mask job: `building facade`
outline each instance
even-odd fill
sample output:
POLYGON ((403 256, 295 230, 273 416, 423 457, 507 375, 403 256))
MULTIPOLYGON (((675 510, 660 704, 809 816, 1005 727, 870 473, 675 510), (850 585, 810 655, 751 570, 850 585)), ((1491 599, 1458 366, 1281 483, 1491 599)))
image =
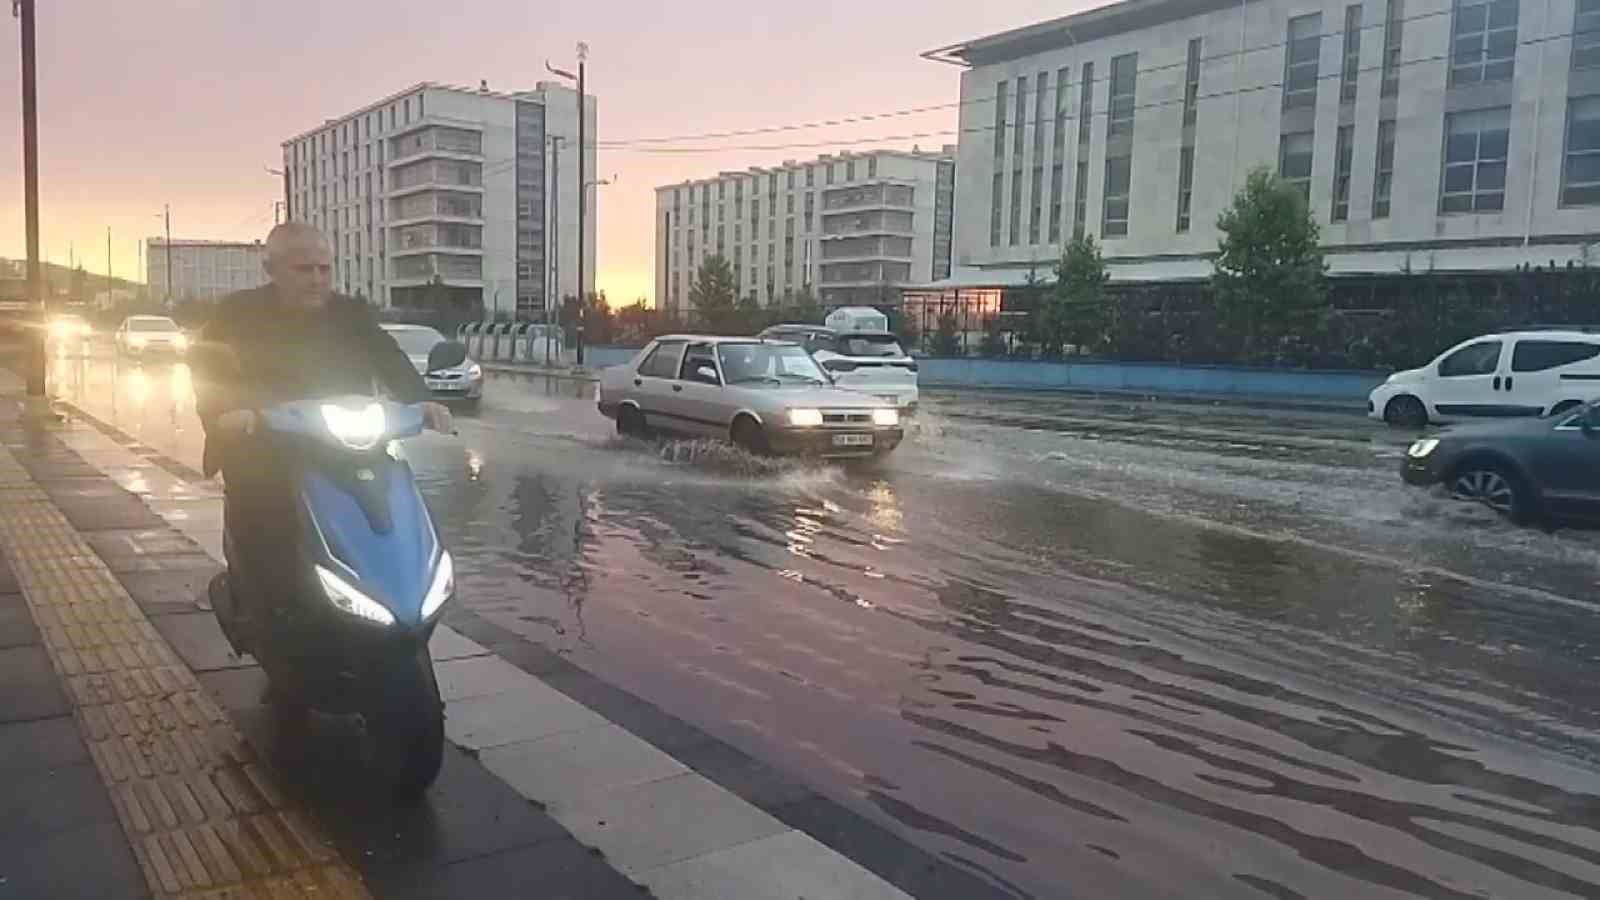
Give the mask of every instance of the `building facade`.
POLYGON ((189 240, 173 240, 169 248, 165 238, 153 237, 145 241, 146 269, 151 299, 174 302, 213 301, 234 292, 264 285, 268 280, 264 267, 266 255, 262 242, 236 242, 189 240), (168 263, 171 259, 171 275, 169 280, 168 263))
POLYGON ((504 93, 424 83, 337 118, 282 144, 289 218, 319 227, 333 248, 335 289, 389 306, 423 309, 475 310, 480 302, 484 315, 542 317, 550 299, 593 292, 595 252, 594 182, 596 103, 591 95, 586 102, 586 179, 590 184, 582 241, 578 233, 577 94, 561 84, 539 83, 532 92, 504 93), (577 280, 579 248, 586 258, 581 290, 577 280))
POLYGON ((1600 237, 1600 0, 1365 0, 1356 3, 1309 0, 1130 0, 931 52, 925 57, 961 65, 960 146, 957 169, 956 274, 945 286, 1017 284, 1032 270, 1047 270, 1073 235, 1088 233, 1100 240, 1114 280, 1190 279, 1208 277, 1219 236, 1216 221, 1252 168, 1265 165, 1303 190, 1321 230, 1331 274, 1469 270, 1589 259, 1588 245, 1600 237))
POLYGON ((658 307, 676 312, 691 310, 690 292, 697 270, 706 259, 721 255, 732 265, 739 298, 753 297, 763 305, 775 305, 809 294, 825 305, 886 302, 900 285, 948 277, 955 195, 955 147, 936 152, 883 150, 822 156, 814 160, 737 172, 656 188, 656 295, 658 307))

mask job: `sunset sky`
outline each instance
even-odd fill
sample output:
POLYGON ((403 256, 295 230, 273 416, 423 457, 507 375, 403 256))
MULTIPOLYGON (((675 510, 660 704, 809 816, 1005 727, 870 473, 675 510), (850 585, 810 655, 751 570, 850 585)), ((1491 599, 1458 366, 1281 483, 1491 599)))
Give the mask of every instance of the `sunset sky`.
MULTIPOLYGON (((749 5, 716 0, 685 4, 545 4, 499 0, 393 0, 381 5, 302 0, 261 3, 239 0, 38 0, 42 236, 45 259, 66 264, 70 246, 89 272, 106 272, 106 226, 112 228, 114 274, 138 275, 138 240, 160 234, 162 205, 171 203, 174 239, 250 239, 264 236, 282 187, 263 167, 279 165, 282 139, 422 80, 520 90, 545 77, 542 62, 570 63, 578 40, 590 43, 589 85, 598 98, 600 142, 773 126, 957 101, 958 69, 918 58, 919 51, 1101 4, 1101 0, 1069 4, 1014 0, 986 4, 898 1, 749 5)), ((598 189, 598 284, 614 304, 652 295, 653 187, 687 178, 856 147, 897 146, 911 142, 868 143, 874 137, 955 129, 955 109, 873 123, 670 146, 707 152, 658 153, 601 148, 599 169, 618 183, 598 189), (783 150, 738 149, 779 143, 827 145, 783 150)), ((0 97, 0 256, 24 255, 17 23, 6 18, 0 97)))

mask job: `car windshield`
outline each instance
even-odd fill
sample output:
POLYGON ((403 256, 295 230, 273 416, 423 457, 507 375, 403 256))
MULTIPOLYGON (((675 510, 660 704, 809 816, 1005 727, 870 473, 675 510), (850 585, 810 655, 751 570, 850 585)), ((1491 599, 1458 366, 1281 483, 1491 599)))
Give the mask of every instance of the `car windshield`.
POLYGON ((129 330, 137 332, 171 332, 179 330, 175 322, 169 318, 161 317, 142 317, 129 320, 129 330))
POLYGON ((827 377, 802 347, 791 344, 720 344, 718 351, 726 384, 768 383, 773 384, 801 383, 828 384, 827 377))
POLYGON ((905 355, 897 337, 891 334, 851 334, 839 336, 839 351, 844 355, 856 357, 900 357, 905 355))
POLYGON ((435 345, 444 341, 443 336, 438 332, 430 328, 423 328, 386 329, 405 353, 410 356, 426 356, 435 345))

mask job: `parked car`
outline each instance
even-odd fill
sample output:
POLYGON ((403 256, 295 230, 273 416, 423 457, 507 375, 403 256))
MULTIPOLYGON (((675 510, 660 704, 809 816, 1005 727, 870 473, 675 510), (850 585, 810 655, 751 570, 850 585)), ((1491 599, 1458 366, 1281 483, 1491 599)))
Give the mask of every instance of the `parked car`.
POLYGON ((1424 367, 1393 374, 1369 395, 1369 415, 1398 427, 1414 427, 1472 417, 1534 417, 1560 414, 1600 396, 1600 333, 1550 329, 1483 335, 1452 347, 1424 367))
POLYGON ((1433 436, 1425 436, 1410 445, 1401 469, 1404 482, 1424 486, 1443 483, 1457 499, 1480 502, 1519 523, 1545 516, 1572 515, 1590 517, 1600 515, 1600 404, 1590 403, 1553 417, 1453 426, 1433 436))
POLYGON ((896 335, 885 331, 843 331, 823 326, 796 324, 779 324, 763 330, 758 337, 776 340, 793 341, 806 349, 828 373, 837 387, 875 395, 895 404, 902 412, 914 412, 919 402, 918 363, 903 350, 896 335))
POLYGON ((483 395, 484 375, 480 364, 468 357, 460 365, 436 371, 428 371, 429 354, 435 346, 448 340, 434 328, 418 325, 385 323, 381 326, 396 342, 407 355, 423 378, 436 399, 459 402, 470 407, 479 405, 483 395))
POLYGON ((831 458, 882 456, 893 450, 904 438, 897 406, 877 396, 838 389, 807 351, 798 344, 751 338, 674 335, 654 340, 629 363, 604 369, 596 392, 600 413, 615 419, 620 434, 642 436, 658 433, 726 439, 753 453, 803 454, 831 458))
POLYGON ((151 354, 185 355, 189 346, 189 339, 172 319, 164 316, 146 315, 135 315, 125 319, 114 334, 114 341, 118 352, 141 357, 151 354))

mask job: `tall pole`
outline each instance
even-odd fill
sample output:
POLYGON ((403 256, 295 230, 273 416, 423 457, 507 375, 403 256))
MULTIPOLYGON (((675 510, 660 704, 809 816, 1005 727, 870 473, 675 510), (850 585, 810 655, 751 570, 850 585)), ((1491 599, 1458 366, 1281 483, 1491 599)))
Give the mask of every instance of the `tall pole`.
POLYGON ((553 135, 550 140, 551 146, 551 169, 550 192, 548 200, 551 220, 546 232, 546 238, 549 248, 546 258, 550 267, 550 287, 546 293, 546 367, 552 364, 554 333, 553 328, 560 316, 551 312, 560 310, 559 250, 559 149, 561 138, 553 135))
POLYGON ((106 271, 106 303, 109 308, 112 299, 113 281, 112 242, 111 227, 107 225, 107 248, 106 271))
POLYGON ((578 194, 577 217, 578 246, 577 277, 579 300, 578 318, 576 332, 576 363, 581 367, 584 362, 584 329, 588 304, 585 276, 585 259, 587 246, 585 205, 587 194, 585 164, 586 151, 585 130, 586 113, 585 90, 585 61, 587 53, 587 44, 579 42, 577 50, 578 56, 577 89, 578 93, 577 154, 577 174, 578 194))
POLYGON ((40 258, 39 239, 36 58, 34 0, 13 0, 14 14, 20 18, 21 32, 22 102, 23 122, 25 217, 28 299, 41 319, 36 340, 30 342, 31 364, 28 368, 26 391, 29 396, 43 396, 45 392, 45 319, 47 314, 40 258))
POLYGON ((169 310, 172 306, 173 275, 172 264, 172 243, 170 223, 170 205, 164 205, 165 235, 165 305, 169 310))

